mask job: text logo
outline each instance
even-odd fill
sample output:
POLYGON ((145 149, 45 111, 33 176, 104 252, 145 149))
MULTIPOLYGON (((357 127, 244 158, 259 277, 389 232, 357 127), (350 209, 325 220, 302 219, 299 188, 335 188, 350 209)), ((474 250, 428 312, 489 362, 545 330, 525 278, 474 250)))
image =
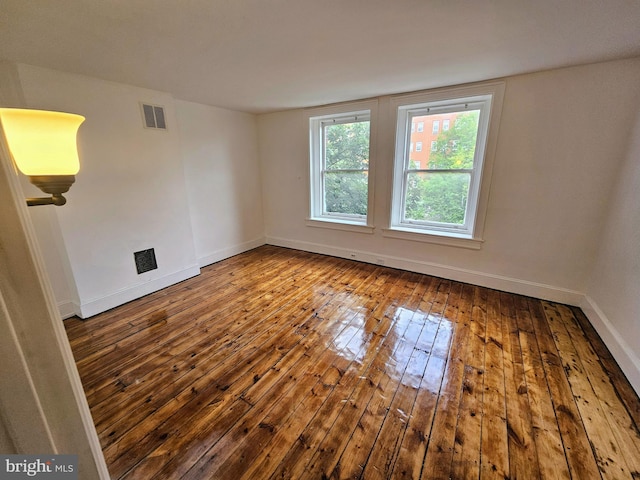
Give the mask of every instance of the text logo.
POLYGON ((0 455, 0 480, 36 479, 59 480, 78 480, 77 465, 78 467, 78 455, 0 455))

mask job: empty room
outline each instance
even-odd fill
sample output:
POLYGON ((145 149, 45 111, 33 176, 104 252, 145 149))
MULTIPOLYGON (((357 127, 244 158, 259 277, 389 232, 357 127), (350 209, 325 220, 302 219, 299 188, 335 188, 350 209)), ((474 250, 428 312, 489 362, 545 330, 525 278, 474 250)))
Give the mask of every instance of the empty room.
POLYGON ((0 478, 24 478, 30 464, 81 479, 638 479, 640 473, 640 3, 633 1, 395 1, 221 0, 108 2, 73 0, 0 1, 0 425, 0 478))

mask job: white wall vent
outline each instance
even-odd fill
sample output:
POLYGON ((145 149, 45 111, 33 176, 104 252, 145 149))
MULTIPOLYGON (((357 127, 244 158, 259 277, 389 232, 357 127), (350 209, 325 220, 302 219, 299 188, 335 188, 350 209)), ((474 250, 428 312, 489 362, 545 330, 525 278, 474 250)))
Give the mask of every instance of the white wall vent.
POLYGON ((164 111, 164 108, 165 107, 141 103, 144 123, 145 128, 162 129, 167 130, 164 111))

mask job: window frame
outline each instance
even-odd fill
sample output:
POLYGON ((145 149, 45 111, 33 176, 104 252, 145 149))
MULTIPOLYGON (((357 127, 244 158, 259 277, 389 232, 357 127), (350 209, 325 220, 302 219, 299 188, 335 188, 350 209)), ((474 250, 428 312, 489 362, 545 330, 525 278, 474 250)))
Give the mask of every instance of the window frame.
POLYGON ((483 84, 463 87, 445 88, 429 92, 392 96, 390 104, 396 120, 396 134, 389 227, 383 231, 384 236, 420 241, 452 245, 476 249, 481 248, 491 177, 504 91, 504 82, 491 82, 483 84), (472 177, 467 198, 467 203, 464 226, 424 221, 408 221, 404 219, 407 177, 409 170, 406 146, 411 136, 407 129, 407 122, 413 121, 418 112, 432 112, 460 111, 459 107, 466 105, 482 105, 481 109, 472 177))
POLYGON ((329 228, 366 233, 373 233, 373 190, 374 182, 373 178, 375 147, 375 134, 377 110, 377 100, 309 109, 306 114, 309 137, 309 216, 306 221, 307 226, 329 228), (325 159, 323 150, 323 125, 334 120, 338 123, 346 123, 356 118, 367 118, 369 122, 369 162, 367 172, 368 177, 367 188, 367 215, 359 215, 325 212, 325 194, 324 185, 325 159))

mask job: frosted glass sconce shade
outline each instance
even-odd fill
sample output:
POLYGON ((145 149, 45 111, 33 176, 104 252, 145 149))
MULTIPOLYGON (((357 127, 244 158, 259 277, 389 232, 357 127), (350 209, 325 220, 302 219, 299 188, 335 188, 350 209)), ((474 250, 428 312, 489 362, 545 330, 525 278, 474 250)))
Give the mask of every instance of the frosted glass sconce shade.
POLYGON ((48 204, 62 205, 67 202, 62 195, 75 180, 75 175, 79 170, 79 161, 76 138, 78 128, 85 119, 81 115, 48 111, 4 108, 0 108, 0 118, 8 146, 17 167, 24 174, 30 177, 31 182, 45 192, 52 194, 52 198, 44 199, 28 199, 29 206, 48 204))

